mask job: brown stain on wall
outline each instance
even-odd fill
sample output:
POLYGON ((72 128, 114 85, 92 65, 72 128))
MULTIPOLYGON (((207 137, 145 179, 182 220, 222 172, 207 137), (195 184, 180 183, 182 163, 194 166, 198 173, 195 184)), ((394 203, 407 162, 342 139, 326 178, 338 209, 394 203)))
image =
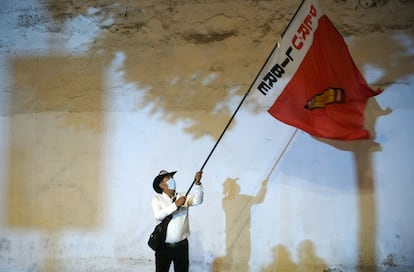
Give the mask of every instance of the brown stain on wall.
MULTIPOLYGON (((242 97, 247 91, 249 86, 260 66, 260 61, 264 61, 264 57, 257 56, 253 64, 251 59, 261 51, 256 48, 263 48, 264 44, 251 44, 247 39, 240 38, 223 41, 221 46, 183 44, 178 41, 168 41, 171 47, 167 47, 141 52, 130 46, 122 48, 126 56, 124 63, 125 77, 128 81, 137 82, 139 87, 149 89, 142 93, 142 98, 137 103, 137 108, 151 107, 151 114, 163 113, 163 120, 172 123, 177 123, 182 120, 190 120, 191 124, 188 128, 187 132, 197 138, 204 135, 215 137, 222 130, 236 108, 237 104, 230 105, 225 101, 241 101, 242 97), (248 59, 244 56, 251 55, 248 59), (205 127, 211 124, 210 128, 205 127)), ((140 33, 129 34, 128 39, 139 43, 140 33)))
POLYGON ((49 112, 53 111, 60 112, 99 112, 103 110, 102 70, 103 68, 102 57, 90 55, 86 57, 70 56, 55 56, 37 56, 19 57, 11 59, 12 66, 11 73, 13 77, 12 104, 11 110, 12 114, 23 113, 49 112))
POLYGON ((103 108, 102 89, 102 67, 100 58, 86 57, 46 56, 16 58, 12 60, 13 90, 11 100, 9 169, 7 223, 10 227, 29 228, 51 231, 63 229, 94 229, 101 225, 102 188, 101 169, 103 108))

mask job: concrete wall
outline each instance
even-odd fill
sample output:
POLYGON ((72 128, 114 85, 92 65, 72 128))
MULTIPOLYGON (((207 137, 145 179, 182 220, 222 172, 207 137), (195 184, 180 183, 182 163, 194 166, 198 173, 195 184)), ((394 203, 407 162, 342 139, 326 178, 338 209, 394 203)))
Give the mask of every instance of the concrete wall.
MULTIPOLYGON (((280 1, 224 2, 183 1, 176 4, 150 1, 136 3, 101 1, 102 6, 94 6, 93 1, 19 1, 7 0, 0 3, 0 206, 0 271, 154 271, 153 253, 146 243, 155 222, 151 212, 152 180, 161 169, 177 170, 178 191, 186 191, 226 124, 299 2, 288 1, 282 6, 280 1)), ((366 126, 373 136, 373 140, 346 142, 317 139, 271 118, 267 113, 255 110, 251 100, 243 106, 204 169, 205 203, 191 210, 190 258, 192 271, 408 271, 414 270, 414 221, 411 210, 414 193, 414 105, 414 33, 408 11, 414 7, 411 2, 398 1, 369 9, 356 8, 350 1, 321 1, 334 21, 347 36, 347 41, 354 59, 372 86, 385 88, 384 93, 369 100, 366 111, 366 126), (372 32, 379 21, 388 28, 372 32), (342 8, 343 18, 333 12, 342 8), (361 19, 360 32, 353 32, 361 19), (373 25, 364 22, 371 18, 373 25)))

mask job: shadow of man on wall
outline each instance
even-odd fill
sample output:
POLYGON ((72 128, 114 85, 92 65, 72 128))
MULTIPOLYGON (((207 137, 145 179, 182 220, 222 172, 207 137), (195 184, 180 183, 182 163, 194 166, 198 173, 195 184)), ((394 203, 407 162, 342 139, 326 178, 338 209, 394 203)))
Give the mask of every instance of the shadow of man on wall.
POLYGON ((250 247, 251 247, 250 226, 251 216, 250 211, 253 205, 263 202, 266 193, 267 179, 263 180, 260 190, 255 196, 240 194, 240 187, 237 183, 237 179, 228 178, 223 184, 224 197, 222 201, 222 205, 226 215, 226 255, 216 259, 213 266, 213 271, 239 271, 237 272, 249 271, 250 247))

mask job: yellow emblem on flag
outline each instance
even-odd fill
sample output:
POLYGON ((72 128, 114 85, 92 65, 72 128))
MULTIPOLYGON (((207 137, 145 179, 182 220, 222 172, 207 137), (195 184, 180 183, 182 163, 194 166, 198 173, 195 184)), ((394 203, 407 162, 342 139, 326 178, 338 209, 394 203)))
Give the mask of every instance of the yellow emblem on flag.
POLYGON ((339 88, 333 88, 331 87, 326 89, 322 92, 315 95, 309 100, 307 102, 305 106, 303 106, 307 109, 311 110, 319 108, 324 108, 327 104, 338 103, 343 103, 345 100, 345 94, 343 89, 339 88))

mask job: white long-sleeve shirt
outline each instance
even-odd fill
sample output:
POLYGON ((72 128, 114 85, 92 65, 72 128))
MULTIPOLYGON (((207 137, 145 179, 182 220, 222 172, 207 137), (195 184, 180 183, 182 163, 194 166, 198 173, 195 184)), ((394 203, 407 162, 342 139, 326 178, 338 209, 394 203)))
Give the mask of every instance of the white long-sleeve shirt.
MULTIPOLYGON (((192 189, 194 193, 188 195, 185 203, 178 210, 175 204, 172 200, 168 195, 164 193, 153 196, 152 201, 152 207, 155 219, 160 221, 169 215, 173 214, 171 221, 169 222, 167 230, 166 243, 176 243, 181 241, 187 238, 190 234, 189 226, 188 215, 189 206, 194 206, 198 205, 202 203, 204 194, 203 191, 203 187, 200 185, 194 185, 192 189)), ((184 194, 176 193, 177 200, 180 196, 184 196, 184 194)))

